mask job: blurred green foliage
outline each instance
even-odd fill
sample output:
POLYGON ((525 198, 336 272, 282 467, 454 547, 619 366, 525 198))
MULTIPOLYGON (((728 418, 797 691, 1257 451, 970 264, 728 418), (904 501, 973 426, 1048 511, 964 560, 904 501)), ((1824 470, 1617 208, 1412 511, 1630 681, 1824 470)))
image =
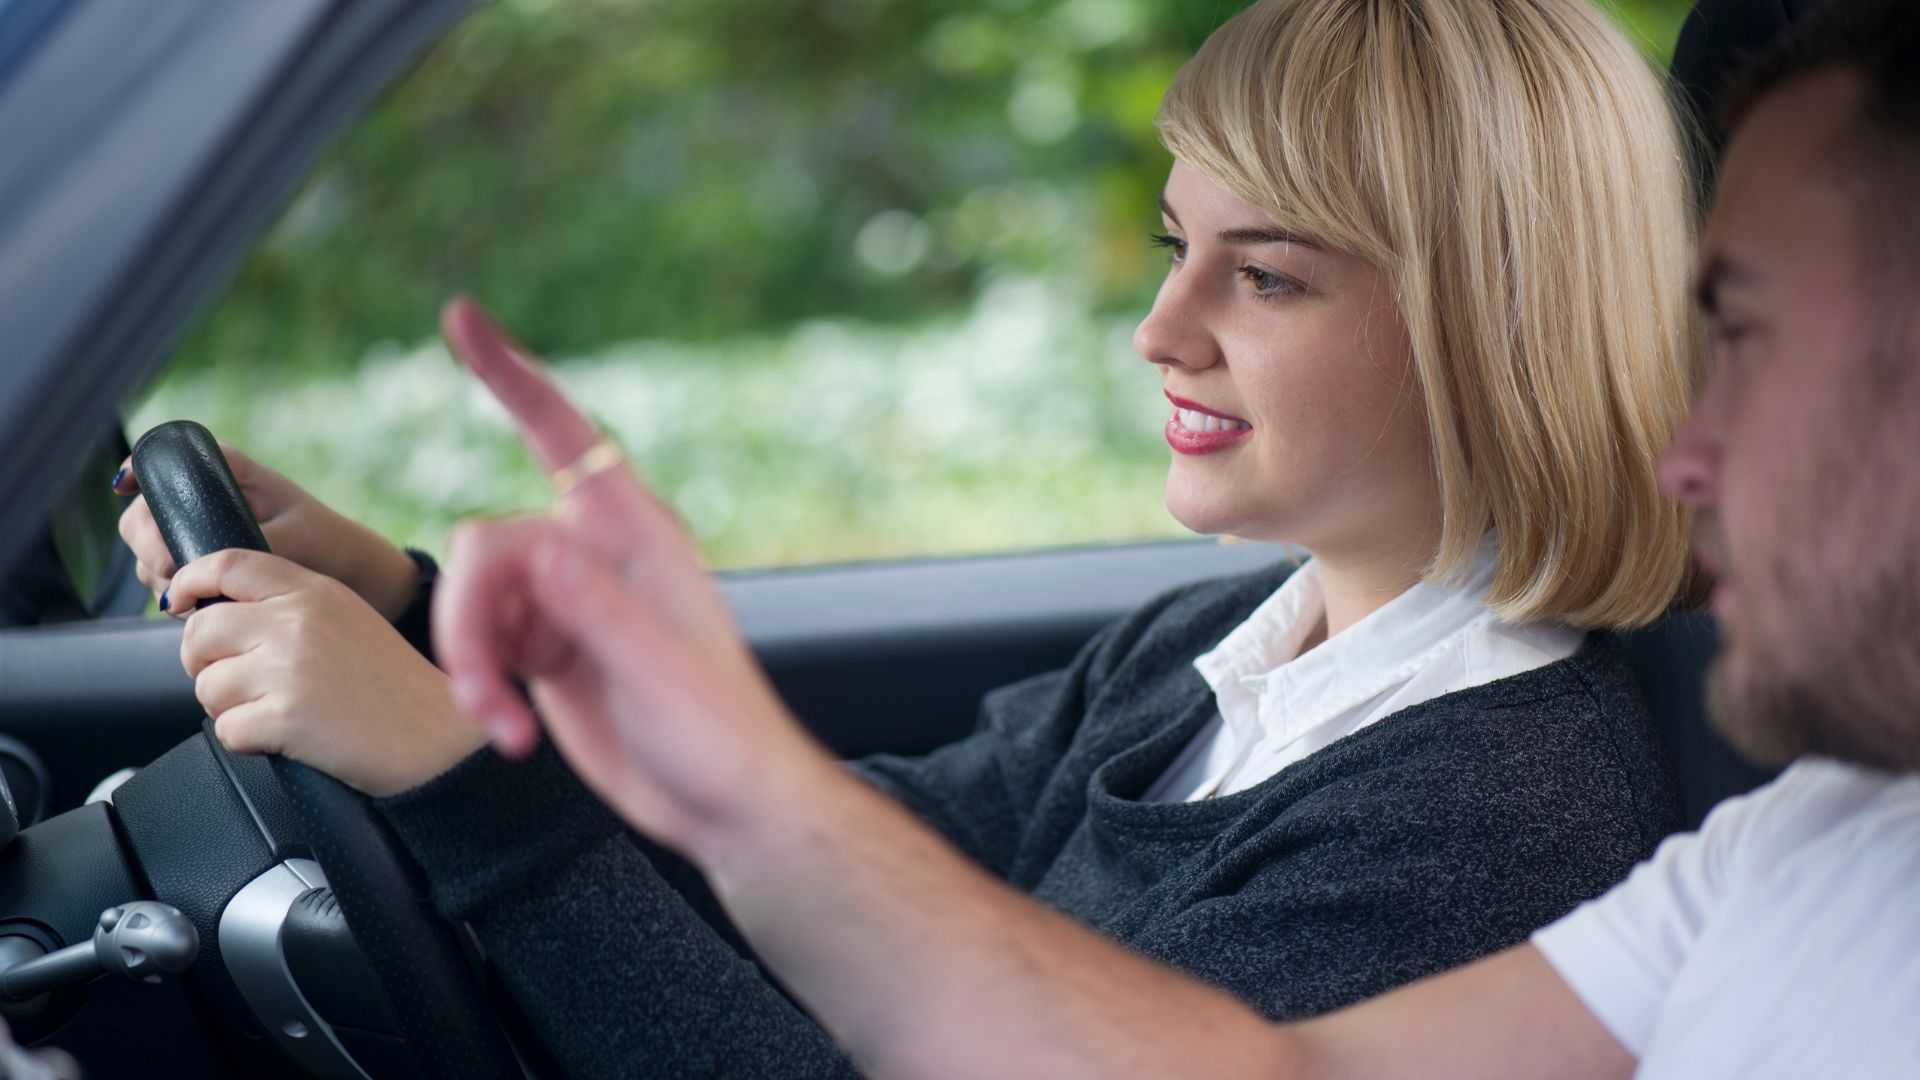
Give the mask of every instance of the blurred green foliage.
MULTIPOLYGON (((555 365, 682 513, 714 564, 739 566, 1044 546, 1180 533, 1159 503, 1166 458, 1157 378, 1125 343, 1165 267, 1145 240, 1168 164, 1150 120, 1175 69, 1243 0, 499 0, 463 24, 344 139, 128 421, 132 435, 163 419, 192 416, 398 540, 436 549, 460 516, 542 503, 544 485, 500 416, 433 342, 436 308, 452 292, 474 292, 555 365)), ((1628 0, 1611 6, 1653 59, 1664 62, 1687 4, 1680 0, 1628 0)))
MULTIPOLYGON (((962 308, 996 267, 1085 276, 1100 310, 1136 309, 1148 300, 1161 261, 1141 243, 1167 163, 1149 122, 1171 74, 1240 0, 501 0, 469 19, 346 138, 239 279, 218 314, 182 350, 184 363, 351 365, 379 340, 412 342, 431 332, 436 306, 455 290, 478 293, 529 341, 556 355, 640 337, 711 339, 774 330, 820 315, 901 321, 962 308)), ((1652 54, 1664 54, 1677 29, 1681 0, 1639 0, 1617 8, 1652 54)))

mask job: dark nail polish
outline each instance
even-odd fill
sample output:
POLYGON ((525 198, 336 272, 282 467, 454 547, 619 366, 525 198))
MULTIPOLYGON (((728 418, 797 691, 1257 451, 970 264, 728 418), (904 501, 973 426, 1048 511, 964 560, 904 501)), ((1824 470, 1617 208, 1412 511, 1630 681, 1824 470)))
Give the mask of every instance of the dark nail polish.
POLYGON ((117 490, 118 486, 126 475, 126 468, 121 468, 115 473, 111 482, 111 487, 117 490))
POLYGON ((159 608, 162 612, 169 610, 169 598, 170 590, 164 590, 159 600, 159 608))

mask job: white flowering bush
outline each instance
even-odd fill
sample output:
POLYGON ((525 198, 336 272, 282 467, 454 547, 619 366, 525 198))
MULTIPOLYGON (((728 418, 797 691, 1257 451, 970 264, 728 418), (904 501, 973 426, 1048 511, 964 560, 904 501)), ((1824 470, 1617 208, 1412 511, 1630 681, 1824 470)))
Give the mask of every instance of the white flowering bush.
MULTIPOLYGON (((1167 450, 1160 432, 1168 411, 1155 374, 1127 345, 1132 322, 1096 317, 1073 289, 1032 279, 996 282, 962 315, 909 330, 844 322, 811 322, 782 337, 701 344, 637 341, 552 361, 560 381, 623 445, 651 482, 677 507, 715 566, 742 567, 1018 549, 1183 535, 1161 503, 1167 450)), ((403 543, 439 552, 452 525, 462 517, 546 506, 551 499, 544 478, 519 444, 505 414, 435 339, 410 348, 377 346, 357 363, 317 372, 278 367, 266 357, 163 376, 127 420, 131 438, 166 419, 191 418, 296 479, 322 498, 403 543)))

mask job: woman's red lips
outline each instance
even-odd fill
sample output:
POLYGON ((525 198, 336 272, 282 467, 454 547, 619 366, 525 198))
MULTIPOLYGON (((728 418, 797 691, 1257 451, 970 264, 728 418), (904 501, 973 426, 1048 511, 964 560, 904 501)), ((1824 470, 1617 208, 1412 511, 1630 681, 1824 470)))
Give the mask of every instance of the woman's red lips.
POLYGON ((1251 436, 1252 426, 1239 418, 1210 409, 1167 392, 1166 396, 1176 408, 1166 427, 1166 438, 1173 451, 1188 455, 1203 455, 1227 449, 1251 436))

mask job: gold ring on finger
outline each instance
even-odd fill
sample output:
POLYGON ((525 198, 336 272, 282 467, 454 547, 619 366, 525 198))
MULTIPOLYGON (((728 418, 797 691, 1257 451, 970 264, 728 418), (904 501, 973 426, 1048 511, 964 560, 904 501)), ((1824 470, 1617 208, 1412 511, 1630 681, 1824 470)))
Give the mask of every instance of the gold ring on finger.
POLYGON ((626 459, 620 446, 610 437, 603 436, 573 460, 553 471, 549 476, 558 497, 563 498, 585 481, 602 472, 621 465, 626 459))

